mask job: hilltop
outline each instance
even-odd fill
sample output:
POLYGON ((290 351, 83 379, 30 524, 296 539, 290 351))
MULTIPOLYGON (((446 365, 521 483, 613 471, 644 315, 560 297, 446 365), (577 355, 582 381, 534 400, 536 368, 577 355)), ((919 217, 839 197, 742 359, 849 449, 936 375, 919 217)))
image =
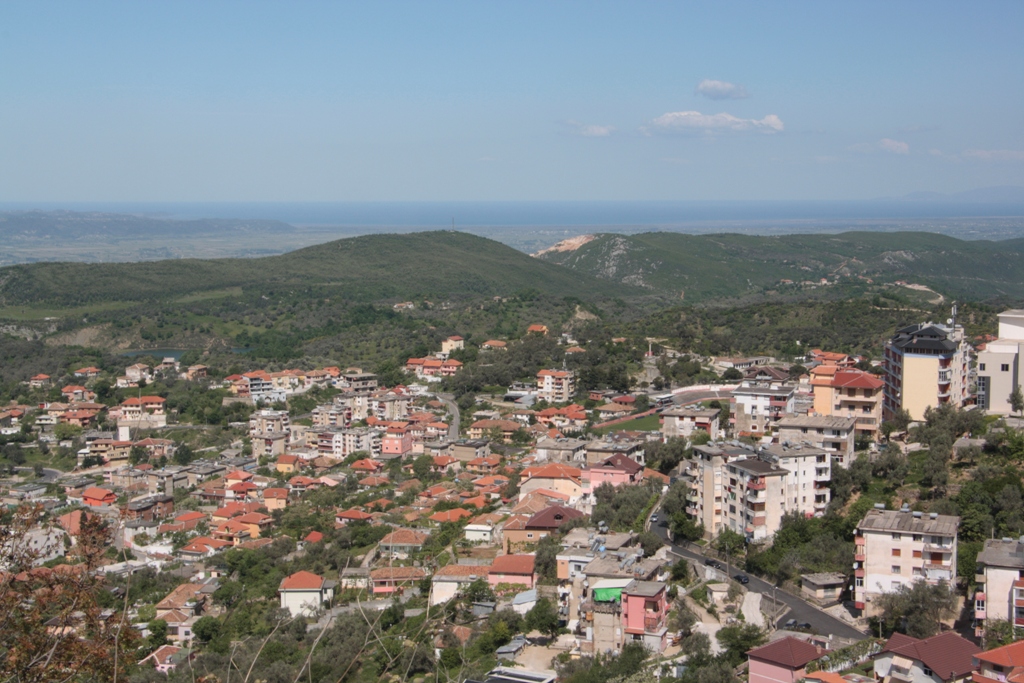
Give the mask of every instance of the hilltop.
POLYGON ((354 301, 377 301, 411 299, 441 300, 451 297, 508 295, 526 290, 562 297, 575 297, 586 300, 640 292, 528 256, 497 241, 461 232, 438 231, 407 234, 371 235, 342 239, 274 256, 251 259, 182 259, 129 263, 35 263, 0 268, 0 304, 8 306, 32 305, 75 306, 105 302, 175 301, 187 297, 223 294, 266 295, 285 291, 297 294, 340 297, 354 301))
POLYGON ((831 235, 754 236, 731 234, 697 235, 657 232, 632 235, 606 234, 538 254, 542 260, 572 268, 575 272, 695 302, 736 298, 754 294, 769 294, 818 283, 824 278, 833 281, 851 278, 860 282, 910 280, 950 296, 981 300, 997 297, 1024 297, 1024 240, 988 241, 966 241, 938 234, 919 232, 853 232, 831 235))

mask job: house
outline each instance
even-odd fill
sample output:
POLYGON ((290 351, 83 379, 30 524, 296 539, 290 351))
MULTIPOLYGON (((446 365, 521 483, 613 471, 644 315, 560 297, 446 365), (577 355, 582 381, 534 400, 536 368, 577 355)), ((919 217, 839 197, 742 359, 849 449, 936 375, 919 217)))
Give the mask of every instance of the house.
POLYGON ((166 674, 175 669, 175 657, 183 648, 172 645, 164 645, 155 650, 151 654, 139 661, 139 665, 149 664, 153 666, 158 672, 166 674))
POLYGON ((540 324, 531 324, 527 329, 527 334, 535 334, 543 336, 548 336, 549 330, 547 326, 540 324))
POLYGON ((996 620, 1010 620, 1017 626, 1024 626, 1024 574, 1024 539, 1004 539, 986 539, 983 549, 977 556, 975 578, 977 590, 974 596, 974 614, 977 635, 984 635, 985 623, 996 620))
POLYGON ((472 439, 479 439, 492 434, 496 436, 500 432, 502 443, 511 443, 513 436, 523 427, 520 423, 513 420, 487 419, 475 421, 468 429, 466 434, 472 439))
POLYGON ((336 582, 326 580, 312 572, 304 571, 299 571, 283 579, 279 587, 280 607, 289 610, 293 617, 315 615, 325 604, 329 604, 333 599, 336 582))
POLYGON ((489 440, 485 439, 464 439, 453 442, 449 446, 449 454, 461 462, 468 462, 471 460, 490 456, 489 440))
POLYGON ((806 665, 827 653, 824 649, 792 636, 787 636, 747 652, 749 674, 747 683, 795 683, 804 678, 806 665))
POLYGON ((973 658, 973 665, 974 671, 972 679, 973 683, 1018 683, 1020 679, 1021 668, 1024 664, 1024 642, 1016 642, 1011 644, 975 654, 973 658))
POLYGON ((959 683, 970 678, 973 670, 975 657, 981 652, 981 648, 954 632, 949 631, 924 639, 918 639, 898 633, 893 634, 879 654, 874 657, 874 669, 875 679, 883 683, 894 683, 906 681, 917 683, 959 683))
POLYGON ((696 430, 703 430, 713 439, 718 436, 720 426, 719 422, 720 410, 712 408, 679 408, 667 410, 661 413, 662 419, 661 433, 665 439, 676 437, 690 439, 696 430))
POLYGON ((381 594, 400 593, 406 587, 427 577, 427 571, 419 567, 381 567, 370 571, 370 581, 373 594, 381 594))
POLYGON ((165 399, 159 396, 142 396, 140 397, 130 397, 120 404, 118 426, 125 426, 136 429, 153 429, 166 427, 165 399))
POLYGON ((305 466, 305 460, 296 455, 290 454, 283 454, 278 457, 276 463, 275 468, 277 472, 287 474, 295 472, 305 466))
POLYGON ((821 416, 855 418, 856 436, 865 437, 875 442, 879 440, 882 412, 884 382, 873 374, 854 369, 845 370, 835 366, 823 365, 810 369, 810 381, 813 393, 813 412, 821 416))
POLYGON ((977 380, 976 403, 990 414, 1007 415, 1013 413, 1009 398, 1015 388, 1020 387, 1022 382, 1021 369, 1021 360, 1024 350, 1024 309, 1008 310, 998 314, 998 336, 985 344, 983 349, 979 347, 976 366, 977 380))
POLYGON ((40 374, 35 375, 29 379, 28 383, 31 388, 43 388, 49 386, 51 382, 51 377, 48 375, 40 373, 40 374))
POLYGON ((457 523, 461 520, 472 516, 470 512, 463 508, 454 508, 449 510, 436 513, 427 518, 438 524, 447 523, 457 523))
POLYGON ((571 503, 582 494, 581 470, 576 467, 558 463, 549 463, 549 464, 525 468, 521 474, 520 493, 520 500, 524 499, 529 493, 542 489, 553 491, 568 496, 571 503))
POLYGON ((537 395, 539 400, 543 400, 549 403, 569 403, 575 394, 575 375, 573 371, 565 370, 543 369, 537 373, 537 395))
POLYGON ((372 459, 360 459, 351 464, 351 469, 358 473, 369 474, 380 474, 383 470, 383 463, 372 459))
POLYGON ((453 335, 442 341, 441 346, 442 353, 447 355, 456 350, 463 350, 465 347, 465 341, 463 337, 457 335, 453 335))
POLYGON ((117 496, 112 492, 106 489, 98 487, 89 487, 82 492, 82 500, 83 504, 94 507, 114 505, 117 501, 117 496))
POLYGON ((640 642, 649 650, 655 653, 663 653, 667 645, 667 615, 670 606, 667 597, 667 585, 662 582, 642 581, 634 580, 623 589, 621 595, 623 641, 628 642, 640 642))
POLYGON ((480 348, 484 350, 507 350, 507 342, 502 341, 498 340, 488 340, 481 344, 480 348))
POLYGON ((176 587, 155 605, 156 618, 163 618, 172 611, 179 611, 184 613, 188 616, 198 616, 202 611, 206 598, 202 591, 203 585, 199 583, 188 582, 176 587))
POLYGON ((804 599, 818 604, 827 605, 838 602, 848 582, 848 578, 845 574, 833 572, 806 574, 801 575, 801 593, 804 599))
POLYGON ((192 539, 189 543, 180 549, 178 553, 184 561, 189 562, 195 561, 210 557, 220 550, 227 548, 232 547, 232 543, 204 536, 192 539))
POLYGON ((477 580, 487 580, 490 565, 469 565, 451 564, 439 568, 434 574, 431 581, 430 605, 437 605, 448 601, 455 597, 459 592, 477 580))
POLYGON ((741 386, 734 389, 730 398, 731 410, 733 416, 730 420, 734 425, 735 431, 758 436, 773 429, 778 421, 784 417, 793 415, 795 411, 795 387, 775 383, 770 386, 760 386, 744 381, 741 386))
POLYGON ((505 534, 510 543, 525 543, 529 544, 536 543, 541 539, 551 534, 557 533, 562 524, 570 520, 586 516, 582 511, 560 505, 551 505, 536 513, 529 518, 522 531, 517 531, 511 534, 505 534))
POLYGON ((393 531, 382 538, 378 545, 378 549, 381 555, 396 558, 404 558, 421 551, 423 543, 429 538, 428 534, 409 529, 400 529, 393 531))
POLYGON ((503 584, 525 585, 528 589, 536 586, 535 557, 531 555, 506 554, 496 557, 488 572, 488 582, 493 587, 503 584))
POLYGON ((776 424, 779 441, 784 444, 794 445, 805 444, 828 452, 838 465, 848 469, 855 451, 855 436, 857 432, 858 417, 808 415, 781 418, 776 424))
POLYGON ((355 522, 368 522, 373 519, 371 514, 353 508, 348 510, 340 511, 336 512, 335 522, 338 527, 355 522))
POLYGON ((902 510, 896 511, 875 508, 868 511, 855 531, 854 582, 854 604, 857 609, 873 612, 869 605, 876 596, 898 590, 903 586, 921 579, 934 586, 943 580, 951 590, 955 587, 957 563, 957 529, 961 518, 933 513, 912 512, 905 504, 902 510))
POLYGON ((263 502, 268 511, 272 511, 286 508, 288 503, 289 491, 287 488, 275 488, 264 489, 262 494, 263 498, 263 502))

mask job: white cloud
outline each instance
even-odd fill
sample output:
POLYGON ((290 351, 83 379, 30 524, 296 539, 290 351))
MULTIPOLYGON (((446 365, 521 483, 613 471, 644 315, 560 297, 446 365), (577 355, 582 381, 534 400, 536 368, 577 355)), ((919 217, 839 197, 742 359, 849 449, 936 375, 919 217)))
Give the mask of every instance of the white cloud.
POLYGON ((606 137, 612 134, 616 130, 614 126, 607 125, 585 124, 571 120, 566 123, 573 129, 576 134, 587 137, 606 137))
POLYGON ((898 154, 909 154, 909 144, 904 142, 886 138, 874 143, 859 143, 849 146, 847 150, 858 152, 874 152, 879 150, 898 154))
POLYGON ((964 157, 986 161, 1024 161, 1024 151, 1016 150, 991 150, 969 149, 962 152, 964 157))
POLYGON ((739 118, 728 113, 706 114, 696 111, 669 112, 652 120, 652 128, 659 131, 674 131, 701 130, 711 133, 719 131, 758 131, 766 133, 775 133, 783 131, 784 125, 780 118, 772 113, 759 120, 739 118))
POLYGON ((708 79, 704 79, 696 85, 695 93, 714 100, 737 99, 743 99, 749 96, 744 86, 723 81, 708 79))
POLYGON ((885 138, 879 141, 879 146, 882 150, 899 154, 908 154, 910 149, 908 143, 887 138, 885 138))

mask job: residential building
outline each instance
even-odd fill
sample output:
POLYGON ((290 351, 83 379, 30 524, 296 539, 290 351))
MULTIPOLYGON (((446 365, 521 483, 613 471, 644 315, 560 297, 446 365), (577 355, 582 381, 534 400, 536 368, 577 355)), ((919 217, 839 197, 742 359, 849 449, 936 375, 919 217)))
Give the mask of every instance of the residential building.
POLYGON ((972 678, 973 683, 1004 683, 1018 681, 1024 659, 1024 641, 1018 641, 1011 644, 974 654, 973 659, 974 672, 972 678))
POLYGON ((488 582, 493 587, 503 584, 515 584, 524 585, 528 590, 536 585, 535 560, 534 555, 507 554, 496 557, 488 571, 488 582))
POLYGON ((418 567, 396 567, 381 567, 370 571, 370 582, 373 594, 382 594, 401 593, 407 587, 427 577, 428 573, 425 569, 418 567))
POLYGON ((977 403, 980 407, 993 414, 1008 415, 1013 411, 1008 400, 1014 389, 1021 385, 1021 358, 1024 353, 1024 309, 1002 311, 998 316, 998 338, 988 342, 979 350, 977 358, 977 403))
POLYGON ((420 551, 424 542, 428 539, 429 534, 409 529, 396 529, 382 538, 379 543, 378 548, 382 556, 402 559, 420 551))
POLYGON ((312 616, 333 600, 336 582, 326 580, 316 574, 306 571, 299 571, 283 579, 279 587, 280 607, 289 610, 293 617, 306 616, 312 616))
POLYGON ((460 461, 466 463, 475 459, 490 456, 489 440, 485 439, 464 439, 450 443, 448 447, 450 455, 460 461))
POLYGON ((778 442, 792 446, 805 444, 829 453, 839 466, 847 468, 852 461, 855 450, 855 436, 857 429, 857 417, 832 417, 807 415, 787 417, 780 420, 777 425, 778 442))
POLYGON ((745 381, 742 385, 733 390, 730 400, 732 416, 730 420, 738 433, 758 435, 771 431, 779 420, 795 413, 795 389, 791 386, 776 383, 769 386, 758 386, 745 381))
POLYGON ((1024 537, 1016 539, 989 539, 985 541, 983 549, 977 556, 975 581, 977 589, 974 595, 974 614, 977 635, 983 635, 986 623, 995 620, 1011 620, 1015 625, 1024 626, 1024 537))
POLYGON ((338 428, 321 431, 316 434, 316 441, 317 449, 321 455, 339 460, 344 459, 355 453, 365 453, 372 456, 379 456, 382 451, 382 439, 379 431, 372 429, 361 427, 359 428, 338 428))
POLYGON ((249 421, 249 431, 250 435, 261 435, 273 433, 288 433, 290 429, 290 422, 288 410, 277 410, 263 409, 252 412, 249 421))
POLYGON ((831 417, 856 417, 856 436, 869 438, 873 442, 879 442, 885 382, 872 374, 853 369, 845 369, 832 365, 821 365, 810 370, 814 403, 813 410, 816 415, 831 417))
POLYGON ((787 636, 747 652, 748 660, 748 683, 796 683, 806 677, 806 665, 827 653, 824 649, 792 636, 787 636))
POLYGON ((713 439, 718 437, 720 428, 719 422, 720 410, 712 408, 678 408, 667 410, 661 413, 662 420, 661 433, 665 439, 676 437, 690 439, 694 432, 699 429, 704 431, 713 439))
POLYGON ((465 347, 465 341, 463 337, 455 335, 453 335, 442 341, 441 348, 443 354, 447 355, 456 350, 463 350, 465 347))
POLYGON ((613 438, 609 435, 602 440, 589 441, 586 447, 586 462, 591 465, 600 463, 615 455, 620 455, 635 461, 642 466, 645 462, 645 442, 626 438, 613 438))
POLYGON ((437 605, 448 601, 455 597, 461 591, 477 580, 487 580, 490 565, 471 565, 451 564, 437 569, 431 580, 430 606, 437 605))
POLYGON ((963 327, 955 324, 949 325, 928 322, 916 324, 900 329, 885 345, 883 360, 885 391, 883 419, 891 419, 899 410, 907 410, 912 420, 922 420, 927 408, 947 404, 962 408, 969 399, 969 370, 970 348, 965 339, 963 327))
POLYGON ((119 411, 118 426, 134 429, 153 429, 165 427, 167 423, 165 409, 166 400, 159 396, 142 396, 129 398, 120 404, 119 411))
POLYGON ((574 372, 567 370, 542 369, 537 374, 538 388, 538 399, 553 403, 569 403, 575 395, 575 376, 574 372))
POLYGON ((874 660, 875 680, 884 683, 960 683, 971 678, 976 656, 981 652, 981 648, 953 631, 949 631, 924 639, 919 639, 895 632, 874 660))
POLYGON ((586 441, 580 439, 543 437, 537 441, 535 448, 538 460, 546 460, 554 462, 573 462, 586 461, 586 441))
POLYGON ((669 602, 667 598, 667 585, 662 582, 641 581, 633 580, 621 592, 623 642, 639 642, 656 655, 662 653, 667 645, 667 614, 669 610, 669 602))
POLYGON ((923 580, 933 585, 945 580, 951 591, 955 585, 957 562, 957 529, 961 518, 933 513, 912 512, 907 506, 897 512, 876 507, 868 512, 858 525, 855 536, 854 587, 855 608, 873 613, 870 603, 879 595, 892 592, 915 581, 923 580))

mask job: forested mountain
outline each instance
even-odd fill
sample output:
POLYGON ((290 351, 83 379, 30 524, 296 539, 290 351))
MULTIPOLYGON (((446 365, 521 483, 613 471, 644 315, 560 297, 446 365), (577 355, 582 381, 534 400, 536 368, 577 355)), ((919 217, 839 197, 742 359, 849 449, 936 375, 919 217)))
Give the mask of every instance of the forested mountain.
POLYGON ((701 235, 660 232, 635 235, 602 234, 574 249, 548 251, 539 257, 596 277, 679 297, 689 302, 720 300, 776 290, 783 294, 803 282, 817 282, 824 278, 866 278, 881 281, 906 280, 926 285, 946 295, 977 300, 1024 296, 1024 240, 990 241, 966 241, 932 233, 914 232, 853 232, 834 235, 793 235, 765 237, 733 234, 701 235))
POLYGON ((240 288, 243 294, 280 294, 282 290, 314 296, 339 297, 354 301, 421 300, 439 301, 451 297, 510 295, 527 290, 564 297, 576 297, 586 300, 642 294, 642 290, 627 288, 533 258, 495 241, 461 232, 439 231, 407 234, 382 234, 342 239, 280 255, 253 259, 185 259, 132 263, 41 263, 11 266, 0 269, 0 305, 28 305, 73 306, 112 301, 171 301, 189 296, 240 288))

